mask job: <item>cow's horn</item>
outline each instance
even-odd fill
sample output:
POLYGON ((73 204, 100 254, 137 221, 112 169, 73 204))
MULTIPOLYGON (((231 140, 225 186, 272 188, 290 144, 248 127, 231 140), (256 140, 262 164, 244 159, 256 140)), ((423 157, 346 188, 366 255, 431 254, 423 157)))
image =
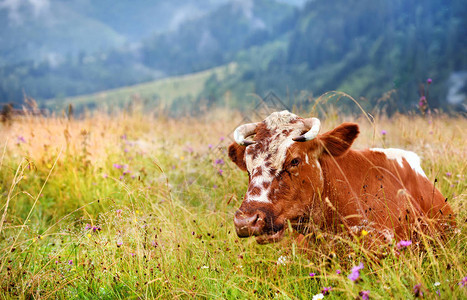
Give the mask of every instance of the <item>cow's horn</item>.
POLYGON ((247 123, 249 124, 244 124, 237 127, 233 134, 234 136, 235 142, 240 145, 244 145, 247 146, 255 143, 255 142, 247 140, 245 138, 252 135, 256 133, 256 129, 259 123, 247 123))
POLYGON ((306 133, 298 137, 292 139, 295 141, 300 142, 302 142, 309 141, 315 139, 318 134, 320 130, 321 125, 319 119, 315 118, 308 118, 303 120, 303 122, 306 128, 309 129, 306 133))

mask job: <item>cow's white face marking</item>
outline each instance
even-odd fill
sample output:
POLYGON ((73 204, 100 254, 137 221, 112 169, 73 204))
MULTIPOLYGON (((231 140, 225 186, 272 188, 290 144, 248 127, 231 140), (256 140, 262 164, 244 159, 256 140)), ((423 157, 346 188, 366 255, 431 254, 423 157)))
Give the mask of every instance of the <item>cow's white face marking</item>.
POLYGON ((271 135, 270 137, 262 141, 258 141, 261 147, 252 154, 249 154, 248 147, 256 147, 255 144, 248 146, 245 156, 246 167, 250 174, 251 178, 250 184, 250 188, 246 195, 246 201, 271 202, 268 196, 272 182, 277 174, 281 171, 289 149, 295 142, 291 139, 300 135, 304 128, 302 122, 292 122, 300 117, 287 111, 274 112, 263 121, 271 135), (271 170, 275 170, 274 174, 271 170), (261 169, 261 172, 256 171, 261 169))
POLYGON ((416 153, 409 151, 400 149, 392 148, 385 149, 381 148, 372 148, 369 150, 376 152, 384 153, 388 159, 392 159, 396 160, 399 165, 403 168, 403 157, 407 161, 411 168, 417 173, 425 177, 427 177, 422 168, 421 169, 420 158, 416 153))

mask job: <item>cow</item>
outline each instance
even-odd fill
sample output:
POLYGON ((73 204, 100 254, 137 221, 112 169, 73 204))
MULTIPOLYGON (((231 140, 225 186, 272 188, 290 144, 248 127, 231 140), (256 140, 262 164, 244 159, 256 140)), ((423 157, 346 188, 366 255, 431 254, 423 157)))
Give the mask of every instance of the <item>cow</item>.
POLYGON ((311 233, 315 229, 347 232, 354 235, 371 233, 378 240, 390 243, 397 238, 404 239, 413 238, 413 225, 429 228, 431 233, 455 226, 455 217, 448 202, 429 180, 420 165, 420 158, 413 152, 397 149, 386 149, 376 148, 361 150, 349 149, 359 133, 359 126, 354 123, 344 123, 325 133, 319 134, 321 124, 318 118, 302 118, 288 111, 282 111, 273 113, 261 122, 241 125, 234 132, 234 142, 228 148, 228 156, 240 169, 248 172, 249 185, 241 205, 234 215, 234 223, 237 235, 241 238, 255 236, 257 242, 261 244, 280 241, 289 225, 301 234, 311 233))

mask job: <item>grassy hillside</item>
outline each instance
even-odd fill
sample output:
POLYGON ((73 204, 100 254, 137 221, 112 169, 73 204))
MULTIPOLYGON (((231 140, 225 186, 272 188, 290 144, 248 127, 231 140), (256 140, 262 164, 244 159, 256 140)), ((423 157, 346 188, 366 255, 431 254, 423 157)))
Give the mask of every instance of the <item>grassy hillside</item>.
POLYGON ((228 75, 234 74, 238 66, 234 63, 192 74, 167 78, 137 85, 104 91, 94 94, 62 99, 54 99, 43 102, 49 108, 58 111, 65 109, 71 103, 76 111, 81 111, 86 108, 98 108, 110 110, 127 107, 133 102, 142 102, 145 106, 153 108, 158 107, 162 109, 168 108, 177 100, 183 100, 183 105, 189 105, 192 101, 197 99, 200 94, 203 90, 206 83, 209 79, 214 77, 220 80, 224 79, 228 75))
MULTIPOLYGON (((418 116, 396 116, 390 119, 376 115, 374 128, 362 117, 339 116, 326 107, 327 116, 322 118, 324 132, 342 121, 351 119, 361 125, 361 133, 354 148, 373 146, 400 147, 418 152, 423 158, 422 165, 429 179, 434 181, 456 211, 459 229, 445 244, 434 237, 398 250, 392 245, 382 249, 386 254, 376 258, 363 247, 369 237, 364 235, 354 240, 319 232, 312 233, 307 251, 299 251, 291 233, 280 243, 260 246, 252 239, 237 239, 232 219, 247 188, 247 175, 228 161, 225 151, 230 142, 229 135, 243 119, 240 114, 229 111, 212 111, 199 118, 169 119, 162 115, 137 112, 116 113, 111 116, 97 113, 92 117, 76 120, 25 117, 7 125, 0 125, 1 154, 0 163, 0 299, 57 298, 155 298, 170 299, 180 297, 253 299, 257 298, 308 299, 331 287, 328 299, 357 299, 369 292, 370 299, 413 299, 415 286, 428 299, 461 299, 467 297, 467 224, 466 166, 465 155, 467 148, 466 119, 437 115, 430 121, 418 116), (358 281, 354 282, 348 278, 352 268, 361 263, 363 267, 358 281)), ((176 94, 176 88, 164 87, 167 94, 176 94)))

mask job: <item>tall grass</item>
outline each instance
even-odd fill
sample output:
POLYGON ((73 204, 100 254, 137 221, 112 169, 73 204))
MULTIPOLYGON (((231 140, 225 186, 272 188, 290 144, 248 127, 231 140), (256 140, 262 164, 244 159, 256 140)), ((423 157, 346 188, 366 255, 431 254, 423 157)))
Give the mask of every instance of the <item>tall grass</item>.
MULTIPOLYGON (((176 297, 309 299, 321 292, 324 287, 332 287, 328 298, 358 298, 361 291, 369 291, 370 298, 414 298, 414 286, 418 284, 425 297, 448 299, 467 297, 467 288, 459 284, 467 274, 466 178, 467 119, 436 115, 431 122, 419 116, 376 117, 374 128, 364 117, 356 120, 361 126, 361 134, 354 147, 402 147, 419 153, 426 173, 446 197, 457 213, 458 231, 446 242, 422 240, 424 247, 415 244, 397 251, 393 245, 386 247, 384 256, 377 258, 364 248, 365 235, 353 240, 343 239, 325 233, 314 235, 304 251, 295 241, 293 232, 278 244, 257 245, 254 239, 238 239, 231 220, 240 203, 247 186, 247 177, 228 160, 225 151, 231 141, 229 135, 242 120, 240 113, 219 110, 198 118, 170 119, 154 114, 133 113, 99 114, 80 119, 26 117, 0 128, 1 144, 0 179, 0 298, 172 298, 176 297), (356 283, 347 278, 352 267, 362 262, 364 266, 356 283)), ((329 114, 323 121, 324 131, 349 118, 329 114)))

